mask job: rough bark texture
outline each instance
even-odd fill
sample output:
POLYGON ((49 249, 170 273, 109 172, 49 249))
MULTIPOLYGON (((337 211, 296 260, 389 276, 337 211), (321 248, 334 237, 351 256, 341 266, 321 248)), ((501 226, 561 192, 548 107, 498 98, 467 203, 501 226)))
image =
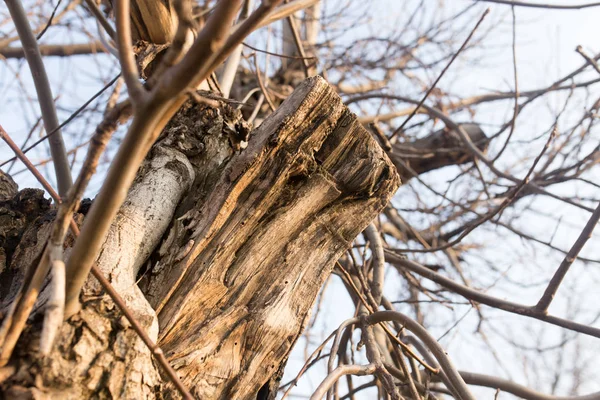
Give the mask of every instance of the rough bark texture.
MULTIPOLYGON (((392 150, 389 155, 404 183, 415 176, 450 165, 459 165, 474 161, 474 155, 466 149, 457 133, 448 129, 441 129, 422 138, 409 142, 397 142, 392 146, 392 150)), ((461 124, 461 126, 481 151, 486 150, 488 143, 488 139, 477 124, 461 124)))
POLYGON ((164 268, 148 278, 145 290, 159 317, 161 346, 185 381, 200 398, 255 398, 258 391, 277 371, 286 358, 309 315, 314 299, 335 262, 355 237, 381 210, 398 187, 399 180, 391 163, 381 148, 342 103, 330 86, 321 77, 306 80, 255 132, 248 148, 229 162, 206 201, 209 207, 199 208, 186 216, 188 227, 179 233, 178 246, 171 245, 169 253, 162 257, 164 268))
MULTIPOLYGON (((358 233, 378 214, 398 187, 399 180, 392 163, 322 78, 308 79, 252 134, 248 148, 240 152, 240 143, 247 139, 248 130, 238 112, 227 106, 217 109, 187 104, 170 123, 147 159, 113 227, 97 264, 121 292, 140 320, 153 334, 188 387, 200 398, 272 398, 289 352, 305 324, 316 295, 335 262, 358 233), (136 279, 142 279, 141 290, 136 286, 136 279), (157 313, 160 333, 156 328, 157 313)), ((41 360, 36 353, 40 319, 34 316, 19 345, 13 361, 0 372, 0 387, 7 398, 170 398, 178 395, 161 379, 147 349, 91 278, 85 292, 83 310, 64 324, 58 342, 50 356, 41 360)), ((33 255, 39 253, 44 240, 38 237, 51 221, 51 214, 40 214, 35 240, 20 244, 26 257, 6 271, 16 271, 34 264, 33 255)), ((11 273, 12 287, 19 281, 11 273)))

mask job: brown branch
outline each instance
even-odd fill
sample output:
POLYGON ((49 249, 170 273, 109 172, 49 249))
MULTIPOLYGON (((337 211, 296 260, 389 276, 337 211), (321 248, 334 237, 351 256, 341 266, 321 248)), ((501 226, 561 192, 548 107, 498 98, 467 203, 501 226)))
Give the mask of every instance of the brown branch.
MULTIPOLYGON (((23 329, 34 304, 50 265, 50 260, 47 247, 38 266, 33 270, 33 274, 28 274, 17 296, 11 305, 9 312, 5 317, 0 328, 0 367, 6 366, 18 338, 23 329)), ((109 282, 96 267, 92 265, 92 273, 123 314, 131 324, 133 329, 146 345, 164 370, 170 380, 186 400, 194 399, 171 367, 160 348, 151 340, 122 299, 109 282)), ((20 159, 30 170, 55 201, 60 205, 60 197, 12 140, 0 124, 0 135, 17 155, 20 159)), ((79 237, 79 229, 69 213, 65 219, 69 221, 69 226, 74 236, 79 237)), ((43 349, 52 344, 47 342, 51 338, 47 338, 43 349)), ((101 151, 92 151, 95 157, 100 155, 101 151)), ((53 333, 46 332, 46 336, 54 337, 53 333)), ((98 136, 106 136, 105 132, 98 136)), ((55 325, 53 329, 59 329, 55 325)))
POLYGON ((286 18, 288 24, 297 50, 305 73, 305 77, 309 77, 310 73, 306 55, 295 20, 294 13, 286 18))
POLYGON ((114 29, 107 20, 102 12, 99 8, 94 0, 84 0, 84 1, 88 7, 91 14, 95 17, 98 22, 104 29, 111 39, 116 40, 116 33, 114 29))
MULTIPOLYGON (((48 45, 40 45, 39 48, 41 56, 47 56, 66 57, 78 55, 85 55, 101 53, 106 53, 100 41, 95 42, 78 44, 48 45)), ((25 57, 25 49, 21 47, 5 47, 0 49, 0 56, 7 59, 11 59, 13 58, 20 59, 25 57)))
POLYGON ((425 328, 415 321, 403 314, 395 311, 379 311, 366 316, 366 321, 371 324, 375 324, 387 321, 392 321, 397 322, 413 333, 423 342, 432 353, 438 362, 441 369, 448 378, 451 385, 450 390, 458 396, 457 398, 465 400, 473 400, 475 399, 462 378, 446 353, 437 341, 429 333, 425 328))
POLYGON ((599 74, 600 72, 600 67, 594 59, 584 51, 582 46, 580 45, 576 47, 576 52, 580 54, 599 74))
MULTIPOLYGON (((154 98, 166 99, 182 92, 189 86, 196 87, 201 82, 214 70, 211 65, 225 58, 227 52, 225 46, 230 30, 230 26, 240 8, 242 0, 225 0, 219 2, 203 29, 199 34, 187 53, 177 65, 175 65, 159 77, 159 81, 153 90, 154 98)), ((263 7, 264 1, 259 8, 263 7)))
POLYGON ((433 83, 409 116, 391 135, 390 140, 403 130, 403 129, 421 107, 425 101, 449 68, 468 43, 477 29, 490 11, 489 7, 484 12, 459 49, 455 52, 450 60, 433 83))
POLYGON ((546 288, 544 293, 535 307, 536 310, 542 313, 546 313, 559 287, 572 264, 575 260, 585 244, 591 238, 593 230, 600 219, 600 203, 594 212, 590 217, 584 228, 575 242, 563 260, 546 288))
POLYGON ((18 33, 25 52, 25 58, 27 59, 37 94, 46 132, 57 130, 57 132, 49 141, 58 187, 59 194, 64 197, 72 184, 72 180, 70 168, 62 135, 59 130, 59 125, 54 100, 45 68, 38 46, 37 41, 32 31, 25 11, 20 0, 7 0, 5 1, 18 33))
POLYGON ((549 9, 568 10, 577 10, 587 8, 600 6, 600 2, 566 5, 553 4, 543 3, 534 3, 521 1, 511 0, 475 0, 481 2, 493 3, 505 5, 526 7, 537 8, 549 9))
POLYGON ((528 306, 508 301, 491 296, 485 294, 460 284, 437 273, 428 268, 417 263, 406 259, 386 250, 386 261, 401 268, 405 268, 432 281, 461 296, 473 301, 495 308, 512 313, 536 319, 571 330, 595 337, 600 338, 600 328, 596 328, 539 312, 532 306, 528 306))
POLYGON ((130 8, 130 0, 117 0, 116 5, 116 16, 117 34, 116 38, 122 73, 129 95, 134 107, 138 107, 149 98, 146 90, 139 81, 139 75, 132 47, 133 43, 131 33, 130 8))

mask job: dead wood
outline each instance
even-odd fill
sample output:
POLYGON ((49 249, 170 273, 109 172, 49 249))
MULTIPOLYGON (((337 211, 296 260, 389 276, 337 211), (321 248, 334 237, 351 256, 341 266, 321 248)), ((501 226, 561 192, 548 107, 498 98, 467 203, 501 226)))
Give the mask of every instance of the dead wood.
MULTIPOLYGON (((156 309, 160 326, 159 343, 188 387, 198 398, 258 398, 272 398, 288 354, 302 330, 318 292, 339 257, 355 237, 381 210, 400 184, 392 162, 322 78, 311 78, 301 85, 279 109, 252 133, 247 149, 238 151, 249 131, 238 113, 226 105, 219 109, 188 104, 167 127, 140 172, 106 242, 97 265, 112 279, 147 328, 155 330, 156 309), (143 197, 158 182, 166 183, 160 197, 143 197), (135 288, 136 274, 145 265, 153 266, 138 273, 142 278, 141 291, 135 288), (143 291, 152 307, 144 306, 143 291)), ((84 309, 64 324, 60 338, 51 355, 43 360, 36 356, 39 319, 34 316, 17 349, 11 371, 1 384, 3 392, 17 398, 41 398, 58 395, 62 398, 96 398, 132 396, 139 398, 176 397, 176 393, 162 382, 148 352, 91 278, 83 296, 84 309)))
POLYGON ((277 373, 302 329, 319 290, 335 262, 355 237, 381 210, 400 184, 395 169, 381 148, 342 103, 338 96, 321 77, 306 80, 253 134, 248 148, 230 161, 202 206, 183 217, 188 228, 179 231, 168 252, 157 261, 164 266, 146 282, 145 292, 158 313, 160 326, 160 345, 185 381, 200 398, 250 398, 277 373))

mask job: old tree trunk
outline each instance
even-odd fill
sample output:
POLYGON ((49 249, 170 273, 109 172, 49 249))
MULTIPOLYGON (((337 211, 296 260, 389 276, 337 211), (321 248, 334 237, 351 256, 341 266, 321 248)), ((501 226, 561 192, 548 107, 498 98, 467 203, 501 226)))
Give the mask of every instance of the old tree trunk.
MULTIPOLYGON (((341 102, 339 97, 322 78, 314 77, 303 82, 285 102, 250 135, 248 147, 239 151, 239 142, 247 137, 247 128, 239 113, 226 105, 218 108, 188 103, 169 124, 144 163, 96 262, 155 341, 159 344, 181 379, 196 397, 210 399, 240 399, 273 398, 287 357, 308 319, 315 298, 334 265, 353 240, 384 207, 401 182, 395 168, 382 149, 341 102)), ((34 314, 10 362, 0 370, 1 389, 6 398, 175 398, 179 396, 154 363, 149 352, 92 277, 82 294, 83 310, 65 322, 50 357, 41 358, 36 352, 45 295, 42 291, 34 314)), ((54 211, 38 190, 25 190, 13 195, 9 190, 1 204, 3 259, 0 285, 3 310, 11 302, 27 267, 33 265, 48 234, 54 211)), ((85 207, 81 208, 78 222, 84 219, 85 207)))

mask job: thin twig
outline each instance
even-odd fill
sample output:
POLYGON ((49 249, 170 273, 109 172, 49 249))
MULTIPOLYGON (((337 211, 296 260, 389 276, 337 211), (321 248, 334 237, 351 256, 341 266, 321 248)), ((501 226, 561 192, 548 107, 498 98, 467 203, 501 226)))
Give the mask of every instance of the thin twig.
POLYGON ((288 24, 297 50, 305 73, 305 77, 310 77, 309 65, 307 61, 306 53, 304 49, 296 23, 294 13, 286 18, 288 24))
POLYGON ((576 47, 576 51, 599 73, 600 73, 600 67, 596 61, 589 55, 584 51, 582 46, 580 45, 576 47))
POLYGON ((396 321, 415 334, 419 339, 425 343, 439 363, 440 367, 448 378, 452 385, 451 390, 458 395, 458 398, 465 400, 473 400, 475 399, 464 381, 443 349, 435 339, 430 335, 426 329, 412 319, 401 313, 394 311, 379 311, 369 315, 365 318, 368 323, 373 324, 389 321, 396 321))
MULTIPOLYGON (((0 331, 0 367, 5 366, 9 359, 17 339, 25 325, 28 316, 32 309, 44 279, 48 271, 50 257, 46 248, 41 259, 41 264, 37 266, 31 279, 31 284, 28 285, 27 276, 21 290, 11 305, 11 309, 3 321, 0 331), (19 302, 25 305, 19 307, 19 302)), ((133 329, 146 345, 164 370, 170 380, 180 392, 185 399, 194 399, 167 361, 160 347, 153 343, 137 320, 128 308, 123 300, 110 283, 95 266, 92 266, 92 273, 130 323, 133 329)), ((20 150, 0 124, 0 134, 7 143, 20 159, 30 170, 55 201, 60 204, 60 198, 46 180, 20 150)), ((79 229, 69 214, 69 226, 76 239, 80 234, 79 229)), ((96 151, 96 155, 102 152, 96 151)))
POLYGON ((477 0, 475 1, 480 2, 495 3, 505 5, 526 7, 535 8, 551 9, 566 10, 577 10, 587 8, 600 6, 600 2, 578 4, 562 5, 558 4, 538 3, 527 2, 523 1, 511 0, 477 0))
POLYGON ((271 110, 271 111, 275 111, 276 108, 269 95, 263 81, 261 77, 261 72, 258 63, 258 56, 257 58, 255 54, 254 57, 254 61, 256 72, 257 81, 262 92, 271 110))
MULTIPOLYGON (((116 82, 120 76, 120 74, 114 78, 99 91, 93 95, 93 96, 74 112, 62 123, 57 127, 53 130, 48 132, 46 135, 35 142, 28 147, 22 150, 24 154, 28 152, 37 146, 41 143, 50 138, 58 132, 65 126, 73 120, 92 102, 102 94, 106 90, 116 82)), ((120 108, 124 113, 130 112, 131 108, 130 109, 128 101, 125 101, 120 108)), ((18 158, 15 156, 1 163, 0 166, 1 167, 8 163, 15 161, 18 158)), ((118 118, 120 119, 126 116, 123 115, 118 118)))
POLYGON ((573 262, 576 260, 579 253, 590 238, 595 227, 600 219, 600 203, 594 212, 590 217, 582 231, 554 274, 535 308, 538 312, 546 313, 557 291, 573 262))
POLYGON ((36 37, 36 40, 40 40, 52 24, 54 18, 57 10, 60 5, 62 1, 63 0, 58 0, 57 3, 49 17, 48 21, 44 28, 40 31, 36 37))
POLYGON ((252 50, 257 52, 266 54, 274 56, 281 58, 290 59, 300 59, 304 58, 306 60, 316 60, 317 58, 318 57, 310 56, 303 57, 297 56, 291 56, 273 52, 257 48, 246 43, 242 43, 243 46, 247 47, 252 50))
POLYGON ((505 142, 494 158, 490 161, 494 162, 501 156, 507 147, 514 133, 516 125, 516 120, 518 116, 519 112, 519 97, 520 95, 519 90, 518 79, 516 43, 516 16, 514 7, 511 7, 512 23, 512 52, 513 64, 514 86, 515 86, 514 93, 514 101, 513 116, 511 122, 510 130, 505 142))
POLYGON ((408 117, 393 133, 390 138, 390 140, 403 130, 407 123, 408 123, 421 107, 432 91, 433 91, 437 84, 458 56, 466 46, 484 19, 490 11, 489 7, 484 12, 459 49, 455 52, 450 60, 434 82, 430 87, 421 100, 408 117))
POLYGON ((399 256, 385 249, 386 257, 386 261, 401 268, 405 268, 438 284, 467 299, 495 308, 512 313, 540 320, 548 323, 554 325, 595 337, 600 338, 600 328, 589 326, 539 312, 534 307, 508 301, 482 293, 474 289, 467 287, 441 275, 422 265, 399 256))
POLYGON ((101 10, 99 9, 94 0, 84 0, 90 11, 94 16, 100 25, 101 25, 112 40, 116 40, 116 32, 112 26, 105 17, 101 10))

